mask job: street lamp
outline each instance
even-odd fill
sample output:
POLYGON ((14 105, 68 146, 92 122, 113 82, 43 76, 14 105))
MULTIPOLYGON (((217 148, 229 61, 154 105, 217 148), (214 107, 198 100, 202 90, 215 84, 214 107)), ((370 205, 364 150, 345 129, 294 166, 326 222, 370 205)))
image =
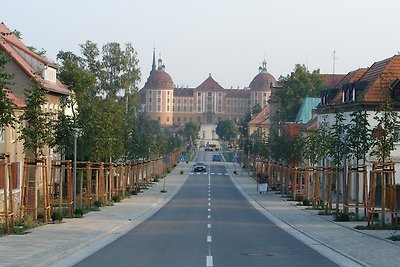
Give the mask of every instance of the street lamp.
POLYGON ((79 130, 75 129, 74 134, 74 150, 73 169, 73 212, 75 212, 76 208, 76 189, 77 171, 77 145, 78 131, 79 130))

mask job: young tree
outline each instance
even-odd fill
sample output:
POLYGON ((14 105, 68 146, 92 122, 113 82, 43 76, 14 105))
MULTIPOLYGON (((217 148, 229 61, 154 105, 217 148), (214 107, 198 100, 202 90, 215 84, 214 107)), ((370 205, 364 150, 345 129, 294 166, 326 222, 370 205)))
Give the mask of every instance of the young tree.
POLYGON ((24 150, 26 152, 31 152, 36 157, 43 155, 43 149, 46 145, 50 145, 53 141, 52 124, 51 116, 55 115, 43 110, 43 105, 47 103, 46 96, 46 91, 38 84, 34 84, 31 89, 25 91, 26 103, 26 109, 22 116, 19 118, 21 125, 24 125, 20 131, 19 140, 23 140, 24 150))
POLYGON ((381 90, 384 92, 385 96, 384 100, 378 108, 375 114, 374 118, 378 123, 378 124, 372 133, 373 137, 373 144, 375 149, 371 154, 376 156, 380 162, 384 162, 390 158, 391 151, 395 150, 394 149, 394 143, 399 139, 399 135, 396 129, 398 126, 400 121, 398 112, 394 111, 392 101, 390 95, 390 88, 392 79, 390 79, 392 75, 390 74, 385 74, 381 76, 380 82, 381 90))
POLYGON ((0 131, 4 131, 3 130, 5 126, 12 126, 15 120, 12 103, 7 97, 7 93, 5 90, 9 87, 12 76, 5 71, 5 66, 9 59, 8 55, 4 51, 0 50, 0 131))

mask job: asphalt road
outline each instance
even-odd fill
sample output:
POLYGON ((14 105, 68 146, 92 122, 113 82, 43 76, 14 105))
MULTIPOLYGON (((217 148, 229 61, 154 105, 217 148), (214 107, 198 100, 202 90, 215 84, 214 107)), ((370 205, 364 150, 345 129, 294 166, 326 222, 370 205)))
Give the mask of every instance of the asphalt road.
MULTIPOLYGON (((75 266, 165 266, 182 267, 227 266, 231 267, 240 266, 332 266, 336 265, 279 228, 251 206, 232 183, 224 166, 218 163, 205 162, 209 165, 206 173, 190 173, 186 182, 172 200, 151 218, 120 238, 84 260, 75 266)), ((212 153, 198 153, 198 160, 204 161, 211 158, 212 153)))

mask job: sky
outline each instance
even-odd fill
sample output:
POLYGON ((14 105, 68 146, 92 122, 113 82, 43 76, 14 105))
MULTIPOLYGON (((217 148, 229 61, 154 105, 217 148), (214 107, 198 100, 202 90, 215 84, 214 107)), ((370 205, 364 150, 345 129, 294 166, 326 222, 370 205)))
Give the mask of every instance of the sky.
POLYGON ((97 43, 99 47, 110 42, 131 43, 136 50, 142 75, 138 87, 142 88, 151 70, 153 47, 162 59, 167 71, 177 86, 198 87, 210 74, 224 88, 239 88, 247 87, 258 72, 258 68, 264 59, 267 61, 267 70, 277 79, 281 76, 286 76, 294 70, 296 64, 305 64, 310 71, 317 69, 322 73, 339 73, 344 74, 356 69, 370 66, 376 62, 400 53, 400 40, 398 16, 400 1, 396 0, 203 0, 59 0, 5 0, 1 5, 0 21, 4 22, 9 29, 21 31, 24 44, 47 51, 47 57, 54 61, 59 50, 74 52, 80 56, 80 45, 88 40, 97 43))

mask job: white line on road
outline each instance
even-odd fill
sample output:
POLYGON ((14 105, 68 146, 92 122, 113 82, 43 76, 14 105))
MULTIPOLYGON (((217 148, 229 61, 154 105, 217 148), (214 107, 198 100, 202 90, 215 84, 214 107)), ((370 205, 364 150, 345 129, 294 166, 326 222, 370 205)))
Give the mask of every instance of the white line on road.
POLYGON ((207 228, 210 229, 211 228, 211 224, 207 224, 207 228))
POLYGON ((213 257, 211 256, 206 256, 206 267, 213 267, 213 257))
POLYGON ((211 236, 207 236, 207 242, 212 242, 212 237, 211 236))
POLYGON ((208 208, 208 212, 212 211, 210 210, 212 209, 208 208))
POLYGON ((212 218, 211 217, 211 215, 208 215, 208 219, 212 218))

